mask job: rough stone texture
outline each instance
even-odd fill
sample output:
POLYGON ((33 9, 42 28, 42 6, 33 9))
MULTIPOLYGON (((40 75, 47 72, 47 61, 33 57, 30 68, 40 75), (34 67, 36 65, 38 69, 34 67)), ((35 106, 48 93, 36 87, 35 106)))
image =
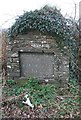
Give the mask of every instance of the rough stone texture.
POLYGON ((54 73, 53 74, 54 70, 53 68, 54 68, 53 64, 54 62, 54 58, 53 54, 49 54, 41 53, 43 54, 39 53, 41 54, 37 53, 21 53, 20 56, 21 71, 21 76, 24 76, 29 77, 34 76, 39 78, 40 77, 44 78, 47 77, 45 78, 51 77, 49 78, 53 77, 54 73))
MULTIPOLYGON (((37 73, 37 75, 34 70, 34 72, 32 70, 33 76, 34 74, 38 77, 44 75, 43 72, 44 72, 46 68, 48 69, 47 72, 48 76, 47 74, 49 80, 50 80, 52 76, 53 80, 55 79, 64 80, 68 80, 69 70, 69 61, 68 56, 67 56, 63 53, 61 53, 61 49, 60 51, 56 43, 54 38, 52 36, 44 35, 37 31, 32 31, 24 35, 18 35, 14 40, 10 41, 9 40, 9 44, 7 48, 8 55, 7 70, 8 74, 8 78, 17 79, 21 77, 27 77, 27 74, 30 73, 29 66, 28 69, 24 67, 24 69, 23 70, 23 66, 28 65, 30 63, 32 65, 34 64, 38 65, 38 64, 42 66, 40 67, 41 68, 35 68, 35 70, 38 70, 37 73), (36 63, 36 57, 40 59, 44 58, 43 59, 43 60, 45 59, 45 61, 43 61, 40 60, 40 62, 36 63), (52 67, 45 67, 44 66, 44 63, 46 61, 46 63, 45 64, 49 64, 47 65, 52 67), (47 53, 48 55, 47 61, 46 59, 46 55, 47 53), (41 67, 45 68, 43 71, 41 71, 42 69, 41 67), (35 55, 37 52, 38 56, 35 55), (49 72, 51 69, 52 73, 49 72), (26 60, 31 59, 28 61, 26 61, 26 60), (41 73, 43 74, 41 75, 40 75, 41 73), (24 57, 23 55, 24 52, 24 57), (40 56, 41 53, 41 58, 40 56), (19 61, 21 60, 22 62, 19 61), (27 70, 26 72, 24 71, 27 70), (53 73, 54 70, 54 75, 53 73), (29 53, 29 57, 28 55, 29 53), (25 57, 26 59, 25 61, 25 57), (52 63, 51 61, 52 59, 52 63), (27 65, 25 64, 27 63, 27 65), (32 56, 33 55, 35 56, 32 56), (32 61, 32 64, 31 63, 32 61)), ((31 69, 32 67, 31 65, 31 69)), ((34 65, 33 68, 34 69, 34 65)), ((46 72, 45 73, 46 75, 46 72)))

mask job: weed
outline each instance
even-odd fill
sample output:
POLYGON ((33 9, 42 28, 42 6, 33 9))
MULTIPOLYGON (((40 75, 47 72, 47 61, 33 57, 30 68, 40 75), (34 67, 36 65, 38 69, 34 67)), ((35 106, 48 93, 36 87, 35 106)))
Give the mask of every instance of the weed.
POLYGON ((70 79, 68 84, 68 88, 69 94, 70 92, 73 96, 77 94, 78 91, 79 93, 79 85, 77 84, 77 80, 75 79, 70 79))
POLYGON ((8 80, 7 81, 8 86, 9 85, 13 85, 16 84, 14 80, 10 79, 8 80))
MULTIPOLYGON (((68 87, 68 95, 71 95, 71 97, 68 97, 61 99, 57 97, 58 95, 58 91, 57 86, 56 88, 54 84, 40 84, 38 79, 34 78, 30 78, 30 79, 26 81, 26 83, 21 86, 20 87, 18 82, 18 84, 12 80, 8 80, 7 82, 8 86, 4 88, 3 89, 3 94, 7 96, 11 96, 15 95, 17 96, 22 93, 27 90, 29 94, 30 95, 28 95, 31 100, 32 104, 34 104, 36 106, 40 106, 40 105, 44 106, 43 109, 45 108, 48 109, 50 108, 55 109, 57 110, 56 115, 57 116, 59 116, 57 117, 73 114, 71 115, 79 113, 80 109, 79 111, 80 105, 79 105, 81 101, 80 97, 81 99, 81 91, 79 94, 79 87, 76 80, 77 79, 69 80, 68 87)), ((18 100, 17 105, 18 103, 18 105, 21 110, 23 106, 22 101, 24 98, 22 100, 18 100)), ((65 89, 62 91, 63 92, 65 89)), ((65 93, 64 94, 65 96, 65 93)))
POLYGON ((48 102, 50 99, 54 98, 55 93, 56 95, 55 86, 54 85, 48 84, 44 85, 39 83, 38 79, 34 78, 30 78, 27 83, 26 83, 24 87, 27 88, 28 88, 29 92, 29 96, 31 97, 32 101, 35 105, 48 102))

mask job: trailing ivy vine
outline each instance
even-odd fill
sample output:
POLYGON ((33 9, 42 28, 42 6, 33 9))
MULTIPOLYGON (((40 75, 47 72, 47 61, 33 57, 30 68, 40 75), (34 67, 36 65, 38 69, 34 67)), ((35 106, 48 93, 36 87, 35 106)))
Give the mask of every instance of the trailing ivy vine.
POLYGON ((13 38, 19 34, 24 34, 30 31, 31 30, 37 30, 44 34, 48 34, 52 36, 57 38, 57 42, 58 44, 64 46, 62 47, 67 46, 70 52, 70 67, 73 74, 74 68, 75 70, 75 65, 71 62, 76 62, 76 54, 77 50, 76 41, 74 38, 74 34, 75 30, 74 28, 73 21, 69 19, 64 18, 60 11, 61 10, 59 10, 55 7, 53 8, 46 5, 42 9, 28 12, 26 12, 22 15, 17 18, 19 19, 16 19, 16 21, 9 30, 9 37, 13 38))

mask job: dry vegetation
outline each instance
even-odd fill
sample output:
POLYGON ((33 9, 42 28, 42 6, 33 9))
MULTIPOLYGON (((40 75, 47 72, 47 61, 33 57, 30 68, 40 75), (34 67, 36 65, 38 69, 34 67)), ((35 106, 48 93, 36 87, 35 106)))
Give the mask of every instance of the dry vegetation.
POLYGON ((79 85, 78 85, 76 80, 70 80, 67 88, 59 88, 52 84, 52 85, 47 83, 39 84, 38 80, 33 78, 32 78, 27 81, 21 83, 17 82, 15 82, 12 80, 8 80, 6 85, 4 86, 3 91, 3 95, 2 110, 2 114, 3 118, 7 117, 21 118, 25 117, 26 118, 77 118, 79 117, 80 119, 80 100, 79 85), (34 105, 34 107, 33 109, 29 106, 22 103, 23 99, 24 101, 24 95, 27 94, 28 94, 31 101, 34 105))

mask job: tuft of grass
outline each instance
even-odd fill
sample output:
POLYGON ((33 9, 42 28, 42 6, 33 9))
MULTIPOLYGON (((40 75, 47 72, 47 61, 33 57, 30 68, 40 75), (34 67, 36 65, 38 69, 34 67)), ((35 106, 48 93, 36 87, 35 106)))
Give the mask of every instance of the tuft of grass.
POLYGON ((47 103, 52 99, 54 99, 54 97, 56 94, 56 90, 54 85, 50 84, 40 84, 38 80, 39 79, 34 78, 30 78, 27 83, 26 83, 24 87, 27 88, 28 88, 29 92, 29 96, 31 97, 32 102, 36 105, 44 103, 44 104, 47 103))
POLYGON ((79 93, 79 87, 78 83, 76 79, 70 79, 68 83, 68 92, 72 94, 74 96, 79 93))
POLYGON ((8 80, 7 81, 7 85, 11 85, 9 86, 16 84, 16 82, 14 80, 10 79, 8 80))

